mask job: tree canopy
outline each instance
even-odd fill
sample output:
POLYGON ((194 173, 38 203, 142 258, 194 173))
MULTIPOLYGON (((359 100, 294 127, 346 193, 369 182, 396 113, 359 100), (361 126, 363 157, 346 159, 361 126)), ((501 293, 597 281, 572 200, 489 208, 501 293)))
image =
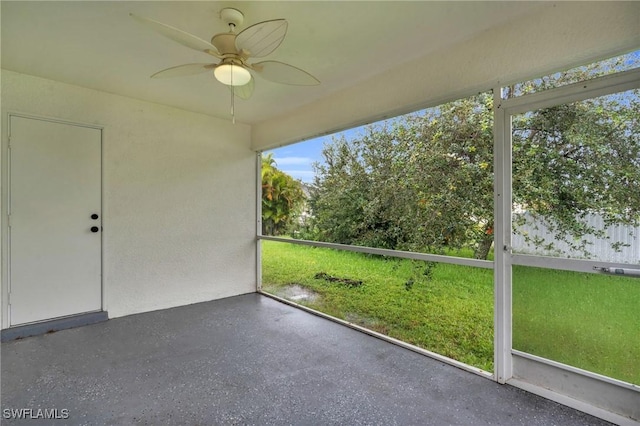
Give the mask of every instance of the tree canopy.
POLYGON ((262 157, 261 177, 262 179, 262 232, 266 235, 279 235, 285 232, 295 219, 305 198, 302 188, 301 183, 289 175, 278 169, 271 153, 262 157))
MULTIPOLYGON (((331 242, 404 250, 439 252, 466 247, 473 248, 475 258, 487 259, 493 239, 493 97, 489 92, 476 95, 368 127, 360 136, 352 139, 337 138, 323 148, 324 163, 316 165, 315 189, 311 202, 318 239, 331 242)), ((640 99, 638 90, 534 111, 515 117, 513 123, 513 203, 545 223, 558 239, 570 243, 573 248, 586 250, 585 235, 602 236, 602 231, 589 225, 584 217, 594 213, 602 216, 607 224, 628 224, 636 226, 640 221, 640 99)), ((619 69, 619 61, 611 61, 508 87, 505 94, 509 97, 570 83, 619 69)))

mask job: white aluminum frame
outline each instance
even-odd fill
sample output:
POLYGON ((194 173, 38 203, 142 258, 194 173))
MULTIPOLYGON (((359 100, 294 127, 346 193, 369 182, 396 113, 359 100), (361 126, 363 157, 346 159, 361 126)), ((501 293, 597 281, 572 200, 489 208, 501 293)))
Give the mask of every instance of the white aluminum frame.
POLYGON ((262 234, 262 179, 261 175, 262 159, 262 153, 258 152, 256 155, 256 292, 262 292, 262 246, 261 242, 262 234))
POLYGON ((511 132, 510 121, 505 121, 505 113, 502 103, 500 86, 493 89, 494 103, 494 248, 495 267, 494 272, 494 374, 497 382, 503 384, 512 377, 511 349, 512 345, 512 327, 511 323, 512 311, 511 275, 510 252, 512 227, 511 212, 512 199, 511 182, 511 150, 508 137, 511 132))
POLYGON ((496 373, 500 382, 505 382, 561 403, 619 424, 636 424, 640 419, 640 406, 631 401, 640 401, 640 386, 615 379, 515 350, 511 346, 511 290, 512 286, 511 265, 519 265, 588 273, 602 273, 596 268, 609 267, 628 268, 633 265, 617 263, 519 254, 513 254, 510 248, 512 215, 511 195, 512 191, 511 161, 512 137, 511 123, 513 115, 640 88, 640 69, 635 69, 507 100, 495 98, 496 188, 500 186, 508 196, 500 197, 496 194, 496 233, 500 228, 504 233, 504 250, 496 251, 496 335, 502 337, 496 343, 496 373), (502 162, 506 167, 500 170, 502 162), (509 157, 508 168, 505 162, 509 157), (498 300, 501 293, 503 300, 498 300), (507 270, 500 271, 501 266, 507 270))
POLYGON ((350 245, 313 241, 305 240, 289 239, 278 237, 259 235, 259 240, 264 240, 277 241, 292 244, 302 245, 325 248, 379 255, 392 257, 452 264, 476 267, 488 269, 492 269, 494 262, 492 261, 431 254, 405 251, 375 248, 371 247, 350 245))
POLYGON ((516 114, 543 108, 640 88, 640 69, 634 69, 554 89, 509 99, 502 99, 500 83, 493 89, 494 109, 494 261, 490 261, 385 249, 302 240, 296 240, 262 235, 261 222, 261 162, 259 153, 257 164, 257 245, 258 279, 257 290, 262 294, 385 340, 501 383, 507 383, 571 407, 619 424, 640 424, 624 414, 616 414, 615 407, 602 407, 575 397, 514 376, 514 359, 520 362, 538 363, 549 374, 573 376, 595 385, 591 393, 600 395, 610 393, 618 395, 620 390, 625 391, 624 398, 635 397, 631 392, 637 392, 640 398, 640 387, 614 379, 514 350, 512 346, 512 265, 533 266, 581 272, 600 273, 593 267, 630 267, 624 264, 512 254, 511 249, 512 223, 512 182, 511 117, 516 114), (490 269, 494 268, 494 375, 477 368, 372 331, 267 293, 261 291, 261 240, 272 241, 426 261, 431 261, 490 269))

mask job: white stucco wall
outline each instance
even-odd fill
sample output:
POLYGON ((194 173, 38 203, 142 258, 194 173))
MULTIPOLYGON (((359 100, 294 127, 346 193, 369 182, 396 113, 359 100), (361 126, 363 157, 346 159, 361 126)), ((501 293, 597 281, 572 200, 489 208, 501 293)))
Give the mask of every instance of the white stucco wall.
MULTIPOLYGON (((103 280, 106 310, 114 317, 215 299, 256 291, 255 232, 256 215, 255 154, 250 148, 250 127, 208 116, 3 70, 1 76, 2 137, 6 145, 7 113, 13 112, 103 126, 103 280)), ((3 312, 3 328, 7 326, 5 312, 3 312)))

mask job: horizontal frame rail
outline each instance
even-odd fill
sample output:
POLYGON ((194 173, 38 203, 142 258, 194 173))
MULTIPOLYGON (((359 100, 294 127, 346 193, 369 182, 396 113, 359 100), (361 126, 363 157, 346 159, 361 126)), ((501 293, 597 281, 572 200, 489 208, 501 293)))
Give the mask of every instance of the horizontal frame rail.
POLYGON ((259 235, 261 236, 257 236, 258 240, 264 240, 317 247, 356 252, 393 257, 452 264, 490 269, 494 269, 494 262, 492 261, 431 254, 368 247, 304 240, 290 239, 278 237, 259 235))
POLYGON ((559 270, 600 274, 605 275, 613 275, 627 277, 632 275, 622 274, 617 275, 604 271, 604 269, 640 269, 640 265, 620 263, 614 263, 603 261, 544 256, 517 254, 511 254, 511 265, 517 265, 559 270))
POLYGON ((500 106, 506 111, 507 115, 514 115, 543 108, 548 108, 554 106, 588 99, 636 89, 640 87, 640 69, 634 69, 571 84, 557 88, 525 95, 509 99, 504 99, 500 101, 500 106))
POLYGON ((514 366, 513 378, 507 383, 556 401, 620 425, 638 425, 640 418, 640 407, 637 403, 640 392, 640 388, 636 385, 546 359, 531 354, 512 350, 514 366))
POLYGON ((640 385, 638 385, 596 373, 576 367, 555 361, 539 356, 514 349, 511 350, 512 354, 539 363, 548 365, 558 369, 568 371, 574 374, 579 374, 589 378, 621 387, 640 393, 640 385))

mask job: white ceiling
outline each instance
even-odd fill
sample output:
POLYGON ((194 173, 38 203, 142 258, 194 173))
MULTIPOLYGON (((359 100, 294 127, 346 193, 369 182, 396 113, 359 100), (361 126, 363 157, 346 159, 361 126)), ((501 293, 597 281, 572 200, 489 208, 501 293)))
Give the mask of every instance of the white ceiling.
POLYGON ((255 92, 250 100, 236 102, 237 121, 254 124, 291 113, 304 105, 319 101, 375 75, 474 37, 492 28, 534 12, 542 4, 529 2, 447 2, 281 1, 213 2, 98 1, 58 2, 1 1, 2 68, 228 119, 230 112, 230 91, 208 74, 168 79, 149 79, 150 75, 159 70, 180 64, 212 61, 208 55, 191 50, 157 34, 130 18, 129 12, 169 24, 207 40, 214 34, 228 30, 219 17, 219 11, 226 6, 240 9, 245 15, 244 27, 267 19, 284 18, 289 21, 288 33, 283 43, 268 59, 283 61, 308 71, 321 81, 320 86, 302 87, 281 85, 257 78, 255 92))

